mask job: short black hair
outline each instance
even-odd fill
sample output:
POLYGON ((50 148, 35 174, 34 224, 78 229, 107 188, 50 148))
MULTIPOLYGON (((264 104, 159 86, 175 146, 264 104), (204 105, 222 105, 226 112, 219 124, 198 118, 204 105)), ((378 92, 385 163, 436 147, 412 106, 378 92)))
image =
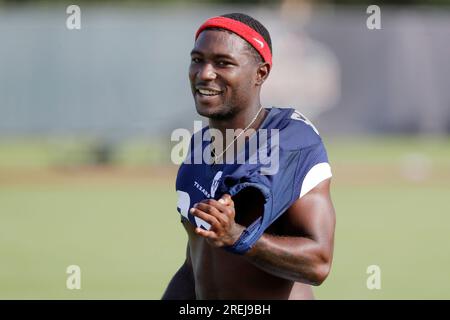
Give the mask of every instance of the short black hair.
POLYGON ((228 14, 225 14, 221 16, 224 17, 238 21, 245 24, 260 34, 264 39, 268 45, 270 49, 270 50, 272 54, 272 46, 271 39, 270 35, 268 31, 259 21, 248 15, 241 13, 232 13, 228 14))
MULTIPOLYGON (((269 33, 267 29, 257 20, 248 15, 241 13, 231 13, 229 14, 220 15, 223 17, 235 20, 245 24, 257 32, 261 35, 268 45, 271 53, 272 53, 272 47, 271 38, 269 33)), ((252 54, 256 63, 259 63, 265 60, 263 58, 260 54, 251 44, 245 41, 249 50, 252 54)), ((225 31, 229 33, 234 33, 231 31, 218 27, 206 28, 209 30, 220 30, 225 31)))

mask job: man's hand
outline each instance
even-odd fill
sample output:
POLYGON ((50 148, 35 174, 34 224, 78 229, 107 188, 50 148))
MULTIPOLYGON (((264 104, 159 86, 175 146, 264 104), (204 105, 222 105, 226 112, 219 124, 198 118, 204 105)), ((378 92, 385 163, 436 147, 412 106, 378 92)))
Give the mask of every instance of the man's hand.
POLYGON ((196 204, 190 209, 190 213, 199 218, 209 223, 211 226, 210 230, 204 230, 200 228, 195 229, 196 234, 205 238, 212 246, 217 247, 232 246, 239 238, 245 228, 235 222, 235 213, 234 202, 229 194, 225 194, 217 201, 213 199, 207 199, 196 204))

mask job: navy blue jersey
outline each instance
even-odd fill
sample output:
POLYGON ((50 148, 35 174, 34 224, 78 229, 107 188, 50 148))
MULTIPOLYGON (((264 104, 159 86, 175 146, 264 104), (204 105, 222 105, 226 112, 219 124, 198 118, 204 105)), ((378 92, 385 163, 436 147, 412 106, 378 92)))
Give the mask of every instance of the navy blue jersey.
POLYGON ((332 176, 325 148, 315 127, 302 115, 293 108, 273 108, 266 109, 269 113, 257 132, 249 139, 241 152, 237 154, 234 163, 212 164, 204 159, 199 162, 198 155, 209 155, 210 140, 201 138, 207 136, 208 126, 194 134, 191 140, 190 151, 178 172, 176 183, 178 198, 177 211, 195 226, 208 230, 211 226, 201 219, 190 214, 189 209, 195 204, 207 198, 219 199, 223 194, 227 193, 233 196, 242 190, 250 187, 258 189, 265 198, 263 215, 256 220, 244 231, 239 239, 232 247, 225 248, 232 252, 242 254, 249 250, 255 242, 259 239, 266 229, 296 201, 322 181, 332 176), (258 146, 256 152, 251 146, 258 146), (259 156, 264 153, 266 157, 259 156))

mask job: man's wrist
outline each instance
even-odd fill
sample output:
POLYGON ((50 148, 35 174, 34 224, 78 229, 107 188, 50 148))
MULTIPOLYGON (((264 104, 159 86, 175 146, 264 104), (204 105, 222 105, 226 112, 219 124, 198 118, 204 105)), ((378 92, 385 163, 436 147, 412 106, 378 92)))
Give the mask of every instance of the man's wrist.
POLYGON ((232 239, 232 243, 229 245, 230 247, 235 245, 236 243, 240 238, 242 234, 246 228, 243 226, 239 224, 235 223, 235 228, 234 226, 235 231, 233 233, 232 239))

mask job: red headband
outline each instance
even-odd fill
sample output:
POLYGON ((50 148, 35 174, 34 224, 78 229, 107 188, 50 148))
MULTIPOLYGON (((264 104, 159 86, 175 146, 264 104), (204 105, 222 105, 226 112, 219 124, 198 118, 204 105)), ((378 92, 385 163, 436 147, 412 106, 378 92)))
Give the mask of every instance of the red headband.
POLYGON ((269 46, 263 37, 256 31, 250 27, 243 23, 229 18, 219 16, 211 18, 204 22, 197 31, 195 37, 195 41, 201 32, 207 28, 217 27, 225 29, 233 32, 238 35, 244 39, 257 50, 264 60, 264 61, 269 63, 272 67, 272 55, 269 46))

